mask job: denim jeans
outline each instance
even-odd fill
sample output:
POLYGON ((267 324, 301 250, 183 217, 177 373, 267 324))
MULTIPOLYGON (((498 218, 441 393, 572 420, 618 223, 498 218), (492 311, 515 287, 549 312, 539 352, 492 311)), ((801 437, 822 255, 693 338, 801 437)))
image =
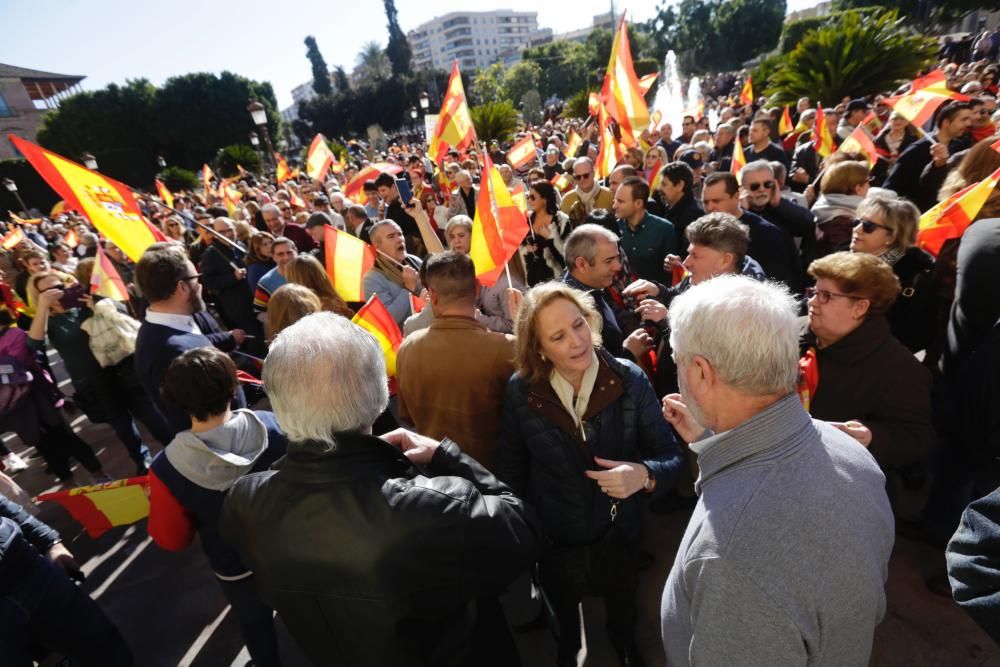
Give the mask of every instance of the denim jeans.
POLYGON ((131 653, 122 636, 94 600, 76 586, 60 568, 41 555, 36 554, 32 565, 0 600, 0 661, 7 667, 31 667, 34 652, 40 649, 55 650, 70 658, 73 665, 111 667, 124 667, 133 665, 131 653))

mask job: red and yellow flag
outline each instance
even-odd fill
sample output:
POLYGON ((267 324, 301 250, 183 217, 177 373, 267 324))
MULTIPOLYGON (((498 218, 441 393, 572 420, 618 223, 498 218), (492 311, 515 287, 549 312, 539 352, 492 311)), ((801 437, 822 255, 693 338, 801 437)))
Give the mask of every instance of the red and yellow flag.
POLYGON ((306 172, 309 177, 314 180, 319 181, 323 180, 334 161, 334 155, 326 143, 326 137, 322 134, 317 134, 314 138, 311 144, 307 155, 306 166, 306 172))
POLYGON ((287 187, 287 191, 289 195, 289 200, 292 206, 297 207, 304 210, 304 209, 308 208, 306 203, 304 199, 293 189, 287 187))
POLYGON ((601 101, 599 95, 595 92, 591 92, 588 97, 588 110, 590 116, 597 116, 599 112, 601 106, 601 101))
POLYGON ((34 224, 36 225, 42 222, 42 218, 22 218, 11 211, 9 209, 8 212, 11 221, 17 224, 23 225, 28 224, 34 224))
POLYGON ((61 241, 66 244, 71 248, 75 248, 79 245, 80 241, 77 233, 74 228, 71 227, 66 233, 61 241))
POLYGON ((375 255, 372 247, 357 237, 328 225, 324 229, 324 250, 327 273, 334 290, 347 302, 359 302, 364 300, 363 277, 375 264, 375 255))
POLYGON ((733 140, 733 153, 731 161, 730 170, 736 177, 738 182, 741 184, 741 173, 742 169, 746 164, 745 154, 741 143, 738 137, 733 140))
POLYGON ((537 158, 536 146, 532 137, 529 135, 523 138, 513 145, 507 155, 507 161, 516 171, 528 165, 537 158))
POLYGON ((114 527, 133 524, 147 517, 150 509, 148 494, 149 484, 147 475, 90 486, 83 486, 72 489, 43 494, 37 497, 36 501, 50 501, 58 503, 68 510, 72 517, 81 523, 91 538, 96 539, 114 527))
POLYGON ((910 90, 907 94, 886 98, 884 102, 905 118, 919 130, 929 121, 940 106, 948 100, 969 101, 969 97, 950 90, 947 86, 947 76, 941 69, 932 72, 911 82, 910 90))
POLYGON ((654 72, 638 79, 638 85, 644 97, 648 93, 652 86, 659 76, 659 72, 654 72))
POLYGON ((276 179, 278 184, 282 184, 291 177, 291 170, 285 159, 281 155, 276 153, 277 166, 276 169, 276 179))
POLYGON ((127 288, 120 275, 99 244, 98 246, 90 284, 90 293, 106 297, 118 301, 127 302, 129 298, 127 288))
POLYGON ((11 250, 27 239, 23 231, 20 227, 16 227, 6 234, 0 241, 0 246, 5 250, 11 250))
POLYGON ((354 323, 365 329, 374 336, 381 346, 385 357, 387 376, 393 379, 396 375, 396 357, 403 338, 402 334, 396 322, 377 296, 373 294, 352 319, 354 323))
POLYGON ((364 168, 349 181, 344 187, 342 194, 356 203, 364 205, 367 201, 363 191, 364 182, 376 179, 380 173, 400 174, 403 170, 403 166, 386 162, 372 164, 364 168))
POLYGON ((512 201, 523 214, 527 214, 527 201, 525 187, 522 182, 518 182, 513 189, 509 189, 512 201))
POLYGON ((496 283, 509 260, 518 249, 528 230, 527 218, 517 207, 498 169, 494 167, 488 155, 484 155, 485 164, 482 173, 470 246, 470 256, 473 261, 477 276, 484 285, 491 286, 496 283))
POLYGON ((410 307, 412 314, 416 314, 422 311, 427 304, 425 300, 415 295, 411 294, 409 295, 410 303, 410 307))
POLYGON ((835 151, 835 146, 831 131, 828 126, 824 112, 821 104, 817 104, 817 109, 816 118, 813 130, 814 134, 814 148, 816 152, 820 157, 825 158, 835 151))
POLYGON ((211 183, 215 176, 212 170, 207 164, 203 164, 202 177, 203 185, 206 198, 212 192, 211 183))
POLYGON ((610 120, 604 106, 599 109, 599 125, 601 132, 601 137, 598 156, 594 166, 595 170, 595 178, 606 178, 616 166, 621 157, 619 145, 610 126, 610 120))
POLYGON ((941 248, 946 240, 961 237, 964 232, 975 219, 981 209, 1000 181, 1000 169, 999 168, 984 180, 963 190, 929 210, 921 216, 917 238, 918 246, 936 256, 940 253, 941 248))
POLYGON ((638 135, 649 126, 650 116, 644 96, 646 91, 642 90, 635 72, 630 50, 625 18, 624 14, 616 32, 601 92, 601 101, 611 117, 616 121, 621 129, 621 143, 628 148, 638 146, 638 135))
POLYGON ((565 153, 566 157, 575 157, 577 151, 582 143, 582 138, 575 130, 571 130, 566 143, 565 153))
POLYGON ((937 69, 922 77, 916 79, 911 82, 910 93, 921 91, 931 94, 958 101, 969 101, 971 98, 958 92, 950 90, 947 85, 947 75, 943 70, 937 69))
POLYGON ((132 261, 138 261, 144 250, 156 241, 165 240, 164 236, 145 220, 129 188, 122 184, 13 135, 8 135, 10 140, 48 183, 65 201, 69 207, 84 214, 101 234, 121 249, 132 261))
POLYGON ((561 174, 555 174, 550 182, 560 193, 564 193, 572 187, 573 183, 572 177, 567 173, 563 173, 561 174))
POLYGON ((748 76, 740 93, 739 100, 742 105, 752 105, 754 99, 752 83, 752 77, 748 76))
POLYGON ((167 207, 173 208, 174 204, 174 200, 172 194, 162 181, 155 179, 154 181, 156 189, 160 197, 167 207))
POLYGON ((649 184, 651 193, 656 192, 658 189, 662 179, 662 169, 663 165, 662 160, 658 158, 656 163, 652 168, 645 170, 646 179, 649 184))
POLYGON ((865 123, 861 122, 854 130, 844 141, 839 147, 838 151, 844 153, 859 153, 865 155, 869 165, 869 169, 873 168, 879 158, 879 154, 871 138, 865 129, 865 123))
POLYGON ((437 164, 441 163, 450 147, 460 151, 475 144, 475 131, 463 87, 457 59, 455 60, 452 69, 447 89, 432 139, 429 144, 427 153, 431 160, 437 164))
POLYGON ((790 133, 794 130, 794 125, 791 118, 789 107, 786 105, 784 107, 782 115, 779 121, 779 125, 778 130, 779 134, 783 136, 790 133))

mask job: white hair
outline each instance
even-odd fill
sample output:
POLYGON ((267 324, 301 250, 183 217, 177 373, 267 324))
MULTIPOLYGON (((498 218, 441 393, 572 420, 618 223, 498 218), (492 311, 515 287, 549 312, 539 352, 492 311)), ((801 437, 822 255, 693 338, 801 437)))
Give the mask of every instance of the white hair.
POLYGON ((740 174, 741 181, 748 173, 752 173, 760 171, 765 171, 769 173, 774 177, 774 171, 769 161, 763 159, 759 159, 748 163, 742 167, 740 174))
POLYGON ((670 343, 680 373, 696 355, 706 359, 726 385, 739 392, 754 395, 786 394, 795 390, 799 371, 799 336, 798 305, 786 288, 778 283, 760 282, 741 275, 724 275, 696 285, 674 299, 669 310, 670 343))
POLYGON ((389 401, 384 355, 380 344, 372 334, 343 317, 327 312, 309 315, 283 330, 274 338, 265 361, 262 379, 278 422, 291 442, 315 441, 324 443, 332 450, 336 445, 335 433, 365 432, 385 409, 389 401))

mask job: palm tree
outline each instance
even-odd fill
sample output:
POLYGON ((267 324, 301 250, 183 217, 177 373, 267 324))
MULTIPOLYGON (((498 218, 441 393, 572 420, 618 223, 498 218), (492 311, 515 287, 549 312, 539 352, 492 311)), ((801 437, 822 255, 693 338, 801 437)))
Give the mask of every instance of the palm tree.
POLYGON ((357 80, 363 79, 380 80, 390 78, 392 71, 391 63, 381 45, 375 41, 369 41, 363 45, 356 59, 355 76, 357 80))

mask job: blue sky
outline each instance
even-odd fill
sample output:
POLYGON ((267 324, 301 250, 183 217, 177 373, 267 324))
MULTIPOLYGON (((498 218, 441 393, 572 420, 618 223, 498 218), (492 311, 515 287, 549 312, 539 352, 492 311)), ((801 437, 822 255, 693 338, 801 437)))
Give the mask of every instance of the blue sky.
MULTIPOLYGON (((358 52, 366 41, 386 42, 384 4, 376 0, 298 0, 290 3, 256 0, 228 3, 199 0, 0 0, 0 12, 5 28, 0 47, 0 62, 59 73, 85 75, 84 89, 95 89, 131 78, 145 77, 158 85, 171 76, 196 71, 231 71, 254 79, 271 81, 282 107, 291 103, 291 88, 312 78, 303 40, 306 35, 314 35, 329 66, 342 65, 350 72, 358 52)), ((539 25, 561 32, 590 26, 593 15, 609 11, 610 3, 605 0, 580 0, 540 3, 535 0, 502 0, 493 7, 539 12, 539 25)), ((435 16, 474 7, 466 0, 395 0, 404 32, 435 16)), ((655 11, 656 1, 646 0, 629 4, 615 3, 616 12, 625 7, 636 20, 647 20, 655 11)), ((789 0, 789 11, 813 5, 817 0, 789 0)), ((491 5, 476 4, 475 9, 485 9, 491 5)))

